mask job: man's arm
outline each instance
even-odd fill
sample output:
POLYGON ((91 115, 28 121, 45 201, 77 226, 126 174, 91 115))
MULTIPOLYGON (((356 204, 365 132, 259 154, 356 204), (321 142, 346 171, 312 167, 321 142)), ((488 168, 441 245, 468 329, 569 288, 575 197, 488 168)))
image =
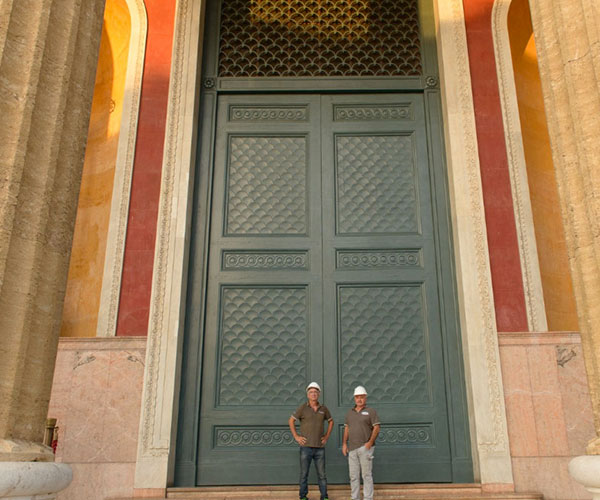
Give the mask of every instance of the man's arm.
POLYGON ((306 438, 302 436, 301 436, 297 433, 295 424, 296 418, 295 420, 294 416, 290 416, 288 422, 290 430, 294 438, 299 445, 304 446, 306 443, 306 438))
POLYGON ((368 450, 373 446, 378 435, 380 431, 380 424, 375 424, 372 431, 371 435, 369 439, 365 444, 365 448, 368 450))
POLYGON ((334 422, 332 417, 328 421, 328 428, 326 433, 325 436, 322 437, 321 440, 322 445, 325 445, 327 442, 333 429, 334 422))
POLYGON ((348 425, 345 425, 344 430, 343 438, 342 441, 343 443, 342 448, 342 452, 345 457, 348 453, 348 450, 347 443, 349 436, 349 432, 348 425))

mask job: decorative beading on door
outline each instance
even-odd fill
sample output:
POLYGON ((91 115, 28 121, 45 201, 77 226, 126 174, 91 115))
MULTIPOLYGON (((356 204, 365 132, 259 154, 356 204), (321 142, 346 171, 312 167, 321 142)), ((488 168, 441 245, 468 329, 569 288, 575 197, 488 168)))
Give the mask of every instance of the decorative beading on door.
POLYGON ((228 77, 395 76, 420 76, 422 71, 417 0, 223 0, 220 37, 219 76, 228 77))

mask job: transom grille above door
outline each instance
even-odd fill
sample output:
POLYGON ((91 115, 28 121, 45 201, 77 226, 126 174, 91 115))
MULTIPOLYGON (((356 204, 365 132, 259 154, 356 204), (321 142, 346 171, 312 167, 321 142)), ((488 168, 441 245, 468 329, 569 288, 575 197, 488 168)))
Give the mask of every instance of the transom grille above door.
POLYGON ((418 0, 223 0, 220 26, 219 77, 330 77, 419 76, 423 74, 418 9, 418 0))

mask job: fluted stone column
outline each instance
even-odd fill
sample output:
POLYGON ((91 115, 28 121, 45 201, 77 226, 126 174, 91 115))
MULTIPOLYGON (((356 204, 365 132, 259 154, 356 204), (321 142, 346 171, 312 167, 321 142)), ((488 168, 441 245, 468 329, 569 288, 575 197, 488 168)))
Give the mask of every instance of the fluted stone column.
MULTIPOLYGON (((600 142, 599 138, 600 122, 600 4, 595 0, 530 0, 530 4, 544 98, 567 246, 581 333, 582 342, 594 416, 596 434, 589 443, 587 453, 594 456, 574 460, 570 466, 572 474, 578 480, 588 477, 600 477, 600 390, 600 142), (590 467, 597 469, 590 476, 590 467)), ((595 485, 587 484, 588 488, 598 488, 597 479, 595 485)))
POLYGON ((41 446, 53 375, 79 189, 102 25, 104 0, 0 0, 0 472, 3 462, 53 460, 47 449, 41 446))
POLYGON ((600 128, 600 6, 596 0, 530 0, 532 18, 544 98, 571 270, 573 277, 584 354, 592 399, 597 436, 591 442, 588 449, 589 454, 600 454, 600 141, 598 137, 600 128))

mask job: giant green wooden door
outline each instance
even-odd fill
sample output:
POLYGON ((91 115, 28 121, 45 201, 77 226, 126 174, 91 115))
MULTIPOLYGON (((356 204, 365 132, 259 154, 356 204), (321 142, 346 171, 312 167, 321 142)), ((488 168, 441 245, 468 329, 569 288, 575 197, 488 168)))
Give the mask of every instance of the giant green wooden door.
POLYGON ((383 425, 376 449, 375 476, 377 482, 452 481, 452 472, 445 375, 428 152, 423 96, 419 94, 220 96, 217 108, 200 409, 197 484, 276 484, 297 482, 297 447, 286 427, 290 413, 304 398, 304 386, 314 379, 324 387, 322 399, 333 413, 336 428, 327 446, 328 480, 332 482, 347 482, 347 465, 340 452, 344 414, 352 405, 352 388, 359 383, 368 387, 370 404, 378 410, 383 425))

